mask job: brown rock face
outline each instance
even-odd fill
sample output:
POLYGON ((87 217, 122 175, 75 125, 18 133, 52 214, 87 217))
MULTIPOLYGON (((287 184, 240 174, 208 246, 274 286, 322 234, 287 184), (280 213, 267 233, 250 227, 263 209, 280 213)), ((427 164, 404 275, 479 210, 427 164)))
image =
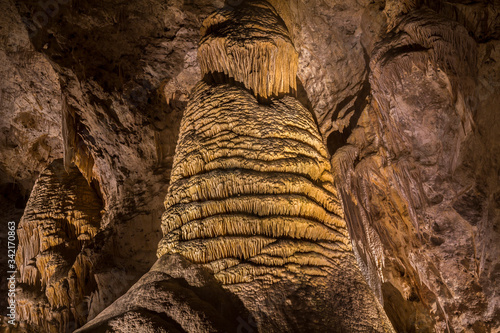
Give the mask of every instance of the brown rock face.
MULTIPOLYGON (((319 317, 338 325, 331 301, 332 292, 356 304, 355 287, 332 288, 343 275, 328 281, 324 276, 349 270, 330 267, 343 256, 318 246, 326 242, 351 249, 364 277, 398 332, 500 332, 500 242, 499 125, 500 83, 499 7, 496 1, 357 0, 329 1, 138 0, 130 1, 0 0, 0 220, 0 245, 7 244, 7 220, 19 224, 18 326, 2 322, 2 331, 69 331, 88 322, 85 331, 301 331, 305 324, 320 328, 319 317), (96 210, 76 204, 88 200, 95 200, 96 210), (233 218, 239 209, 247 219, 233 218), (261 326, 268 318, 277 326, 261 326), (243 295, 257 289, 255 298, 243 295), (352 242, 346 241, 346 227, 352 242)), ((361 308, 338 305, 347 318, 361 308)), ((6 284, 1 283, 0 295, 7 295, 6 284)))
POLYGON ((50 63, 41 53, 37 52, 30 42, 28 35, 14 4, 9 1, 2 1, 2 28, 0 32, 1 43, 0 52, 0 75, 2 79, 0 101, 0 180, 1 184, 10 183, 18 183, 23 192, 29 193, 38 175, 53 158, 62 158, 60 103, 60 89, 57 75, 50 63))
POLYGON ((498 218, 487 198, 495 192, 487 183, 489 171, 480 176, 470 150, 487 152, 478 143, 483 127, 474 121, 474 112, 485 112, 482 103, 478 104, 475 84, 477 77, 477 49, 474 41, 463 27, 427 9, 412 11, 397 20, 396 26, 387 37, 376 44, 371 56, 371 73, 369 81, 372 88, 372 97, 361 112, 357 125, 347 138, 347 144, 335 151, 331 162, 339 172, 337 183, 342 189, 344 206, 361 265, 372 286, 377 286, 387 312, 398 331, 494 331, 498 329, 498 298, 489 291, 493 284, 498 290, 498 281, 485 281, 496 261, 497 246, 491 246, 493 239, 498 240, 498 218))

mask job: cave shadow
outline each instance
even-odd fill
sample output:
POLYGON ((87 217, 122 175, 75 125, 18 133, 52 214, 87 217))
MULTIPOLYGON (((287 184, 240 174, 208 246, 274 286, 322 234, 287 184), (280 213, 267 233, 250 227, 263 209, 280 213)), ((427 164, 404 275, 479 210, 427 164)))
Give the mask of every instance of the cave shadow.
POLYGON ((332 131, 327 138, 327 149, 332 157, 338 149, 346 145, 348 139, 357 125, 363 111, 369 103, 369 98, 371 91, 371 86, 368 80, 365 80, 361 89, 356 95, 349 96, 338 104, 332 116, 332 121, 336 119, 341 111, 355 98, 354 104, 343 113, 348 114, 353 111, 355 112, 350 119, 349 124, 342 132, 338 131, 332 131))

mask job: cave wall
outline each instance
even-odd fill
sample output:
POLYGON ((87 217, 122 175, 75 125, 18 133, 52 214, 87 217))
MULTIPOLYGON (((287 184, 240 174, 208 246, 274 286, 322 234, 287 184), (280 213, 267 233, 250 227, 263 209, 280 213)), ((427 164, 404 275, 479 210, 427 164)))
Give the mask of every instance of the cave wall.
MULTIPOLYGON (((500 89, 500 58, 498 4, 493 2, 441 1, 272 1, 286 25, 298 51, 297 98, 314 116, 330 155, 358 262, 398 332, 496 332, 500 326, 498 289, 500 266, 498 126, 497 108, 500 89)), ((63 158, 68 171, 75 164, 103 201, 100 230, 85 252, 94 262, 95 284, 86 292, 89 321, 120 296, 152 266, 161 234, 159 226, 181 119, 190 92, 201 75, 196 53, 202 21, 214 10, 224 5, 223 1, 144 0, 132 2, 113 0, 102 2, 1 0, 0 51, 2 71, 0 103, 0 181, 3 191, 1 199, 7 208, 1 220, 20 220, 25 202, 39 174, 55 159, 63 158)), ((236 5, 239 1, 227 1, 227 5, 236 5)))

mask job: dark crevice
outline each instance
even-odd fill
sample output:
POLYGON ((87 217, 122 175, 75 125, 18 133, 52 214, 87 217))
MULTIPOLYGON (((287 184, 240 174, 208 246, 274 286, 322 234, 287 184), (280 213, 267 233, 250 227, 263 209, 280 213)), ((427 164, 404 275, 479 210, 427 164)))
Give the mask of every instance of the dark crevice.
POLYGON ((29 196, 19 183, 13 182, 15 183, 8 183, 0 184, 0 189, 1 201, 9 201, 11 205, 13 205, 15 209, 24 209, 28 200, 29 196))
POLYGON ((398 47, 396 47, 392 48, 383 55, 380 59, 381 66, 385 66, 386 65, 388 61, 392 61, 395 58, 400 55, 407 55, 412 53, 421 52, 425 52, 431 49, 427 48, 419 44, 407 44, 409 45, 405 45, 398 47))
MULTIPOLYGON (((369 102, 368 98, 371 93, 371 87, 369 81, 366 79, 359 93, 357 94, 356 99, 352 107, 349 108, 344 114, 348 114, 353 111, 355 112, 350 119, 348 126, 341 131, 335 131, 330 134, 327 139, 327 147, 329 152, 332 157, 338 149, 346 145, 348 139, 357 125, 363 111, 369 102)), ((351 101, 345 100, 342 102, 346 105, 351 101)), ((336 116, 340 111, 340 109, 335 111, 336 116)))
POLYGON ((331 119, 337 119, 338 116, 340 112, 341 111, 357 96, 355 95, 351 95, 347 97, 338 104, 332 115, 331 119))
POLYGON ((318 129, 319 127, 319 120, 318 120, 313 107, 306 90, 302 82, 298 76, 296 78, 297 86, 296 99, 309 111, 313 118, 317 127, 318 129))
POLYGON ((369 98, 371 95, 371 85, 369 80, 371 71, 369 66, 370 62, 370 56, 365 48, 363 48, 363 55, 365 62, 365 67, 366 75, 360 90, 356 95, 349 96, 340 103, 332 116, 332 121, 336 120, 341 110, 351 102, 354 97, 356 99, 353 104, 344 114, 348 114, 354 110, 354 113, 350 119, 349 125, 341 131, 335 131, 330 134, 327 139, 327 149, 332 157, 338 149, 346 145, 348 139, 357 125, 363 111, 369 103, 369 98))
POLYGON ((227 84, 241 88, 246 90, 250 92, 254 96, 256 96, 257 101, 261 104, 268 105, 272 103, 273 99, 280 99, 286 96, 291 96, 295 98, 298 92, 290 87, 290 92, 285 94, 286 93, 273 94, 267 98, 255 93, 252 89, 247 88, 242 82, 236 80, 232 77, 225 73, 221 72, 211 72, 205 74, 202 80, 208 84, 213 85, 227 84))

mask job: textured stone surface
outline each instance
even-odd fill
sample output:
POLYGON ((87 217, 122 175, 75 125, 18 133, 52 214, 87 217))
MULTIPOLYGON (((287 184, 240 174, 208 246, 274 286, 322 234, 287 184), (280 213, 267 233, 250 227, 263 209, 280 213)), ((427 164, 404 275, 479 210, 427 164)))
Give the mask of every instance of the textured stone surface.
MULTIPOLYGON (((181 116, 189 90, 199 80, 200 72, 196 62, 196 46, 202 19, 215 9, 212 2, 191 4, 178 1, 149 3, 97 2, 59 4, 52 15, 45 14, 38 1, 20 1, 16 3, 3 1, 7 12, 15 18, 17 27, 7 20, 2 26, 17 29, 38 60, 32 66, 40 70, 49 63, 56 85, 46 83, 41 74, 31 75, 36 84, 31 94, 48 99, 57 99, 57 105, 51 108, 42 103, 40 120, 34 126, 45 125, 44 136, 52 130, 44 121, 55 119, 58 157, 65 151, 66 165, 76 164, 102 195, 104 204, 100 235, 96 239, 97 245, 87 252, 94 262, 93 272, 97 286, 91 294, 86 294, 89 317, 93 317, 130 287, 155 262, 157 242, 160 238, 159 221, 161 215, 181 116), (47 21, 37 26, 36 15, 48 15, 47 21)), ((26 182, 29 191, 38 172, 44 168, 53 157, 31 158, 20 152, 19 165, 11 163, 13 168, 30 171, 28 175, 21 174, 17 176, 7 168, 2 168, 8 182, 26 182)), ((26 97, 22 94, 14 94, 12 105, 22 104, 26 97)), ((2 164, 6 165, 14 159, 12 154, 3 156, 2 164)), ((13 119, 5 126, 22 127, 22 123, 13 119)), ((16 149, 29 150, 31 143, 25 142, 16 149)), ((13 80, 7 75, 3 85, 12 85, 13 80)), ((19 140, 15 132, 4 140, 19 140)), ((30 80, 17 79, 23 84, 28 84, 30 80)), ((19 72, 24 68, 20 63, 16 68, 19 72)), ((32 129, 30 135, 38 135, 32 129)))
POLYGON ((272 96, 278 96, 296 91, 296 80, 298 56, 290 37, 286 26, 272 5, 265 1, 253 1, 240 5, 236 11, 229 8, 220 10, 211 15, 205 20, 201 29, 202 37, 198 51, 198 60, 203 74, 216 76, 222 74, 242 84, 258 97, 266 99, 272 96))
POLYGON ((242 322, 248 326, 253 322, 247 323, 248 318, 252 319, 238 299, 223 289, 210 272, 199 265, 195 265, 179 255, 165 255, 159 259, 147 273, 123 296, 118 299, 113 305, 102 312, 78 332, 222 332, 237 332, 242 322))
MULTIPOLYGON (((313 112, 332 159, 349 226, 359 262, 370 285, 382 301, 397 331, 419 332, 436 331, 494 332, 499 330, 498 271, 498 107, 499 85, 498 4, 494 1, 291 1, 271 0, 272 4, 288 28, 299 59, 297 93, 300 103, 313 112), (386 74, 398 74, 393 81, 386 74)), ((2 221, 19 220, 22 207, 39 173, 53 160, 65 156, 68 167, 74 161, 103 196, 104 211, 96 245, 88 255, 95 259, 97 291, 90 296, 90 319, 127 290, 155 261, 156 245, 161 236, 159 225, 181 118, 189 92, 202 76, 195 55, 203 19, 224 1, 91 1, 60 4, 46 12, 36 0, 2 0, 0 22, 1 91, 0 186, 2 190, 2 221)), ((226 1, 231 6, 240 1, 226 1)))
POLYGON ((385 308, 397 331, 452 331, 496 332, 499 328, 499 309, 498 296, 490 290, 499 288, 497 279, 490 280, 498 257, 498 216, 493 199, 497 180, 490 177, 499 171, 493 152, 499 143, 492 138, 493 132, 487 128, 499 122, 488 104, 495 97, 498 86, 491 60, 495 58, 494 52, 485 54, 493 45, 477 45, 464 28, 426 8, 388 17, 394 20, 394 28, 385 39, 374 45, 370 64, 372 97, 362 111, 356 125, 346 138, 348 143, 339 147, 332 158, 333 165, 339 172, 338 185, 344 188, 343 201, 360 262, 370 283, 384 301, 385 308), (488 126, 482 123, 488 117, 488 126))
POLYGON ((61 107, 61 95, 57 75, 46 56, 36 51, 30 42, 27 31, 21 20, 14 3, 10 1, 4 0, 0 2, 2 14, 2 22, 0 28, 0 75, 2 79, 0 85, 0 184, 18 182, 23 191, 30 191, 38 175, 52 159, 62 157, 61 126, 61 115, 59 111, 61 107))
POLYGON ((354 258, 338 196, 334 188, 326 150, 310 113, 291 97, 274 100, 268 105, 260 105, 248 92, 229 85, 210 86, 201 82, 194 90, 183 120, 171 178, 172 182, 165 202, 166 210, 162 219, 163 238, 159 245, 158 255, 179 253, 194 263, 204 264, 226 288, 239 297, 255 319, 258 329, 263 332, 302 331, 320 332, 330 328, 340 331, 391 331, 390 327, 384 325, 384 317, 373 294, 364 283, 354 258), (316 318, 313 323, 305 318, 316 318))
POLYGON ((82 326, 87 320, 87 305, 84 298, 95 285, 91 274, 93 262, 86 255, 86 248, 90 246, 100 227, 102 203, 95 190, 90 186, 77 168, 73 167, 66 173, 61 160, 57 160, 41 173, 34 187, 18 228, 19 244, 17 250, 16 261, 19 271, 17 298, 17 310, 20 316, 30 324, 47 332, 68 331, 70 321, 82 326))
MULTIPOLYGON (((280 65, 297 66, 296 53, 288 51, 293 45, 276 43, 270 57, 267 52, 270 40, 281 39, 285 30, 260 28, 274 22, 254 8, 269 8, 262 1, 255 1, 235 9, 233 17, 241 16, 258 27, 260 34, 256 44, 252 29, 250 35, 251 53, 233 47, 233 38, 243 33, 238 24, 230 20, 217 19, 225 10, 212 15, 205 22, 202 30, 205 34, 200 43, 201 62, 219 58, 225 59, 226 75, 233 77, 233 84, 200 82, 193 90, 182 121, 162 221, 163 238, 158 245, 159 266, 166 256, 178 254, 201 267, 205 267, 232 295, 237 296, 252 316, 258 331, 267 332, 297 331, 322 332, 326 330, 366 332, 393 332, 392 328, 380 305, 364 280, 355 260, 337 192, 334 187, 328 153, 311 114, 294 97, 270 98, 265 105, 258 102, 258 97, 278 96, 294 86, 295 78, 277 91, 267 90, 268 86, 247 73, 248 68, 240 64, 249 64, 260 74, 273 76, 268 82, 283 82, 283 73, 289 72, 280 65), (254 92, 254 97, 239 84, 254 92), (222 23, 224 34, 217 30, 222 23), (215 32, 218 40, 213 40, 215 32)), ((114 324, 116 318, 128 318, 128 324, 141 330, 152 326, 148 315, 129 316, 129 306, 140 313, 155 307, 151 302, 134 300, 139 289, 144 299, 170 299, 166 288, 148 288, 150 277, 156 275, 153 269, 124 296, 104 311, 105 315, 98 317, 81 330, 89 330, 107 326, 112 331, 124 330, 114 324)), ((215 323, 199 323, 197 309, 179 311, 184 305, 164 305, 166 318, 189 332, 220 331, 215 323)), ((209 73, 222 72, 220 68, 205 67, 209 73)), ((160 278, 158 283, 169 282, 160 278)))

